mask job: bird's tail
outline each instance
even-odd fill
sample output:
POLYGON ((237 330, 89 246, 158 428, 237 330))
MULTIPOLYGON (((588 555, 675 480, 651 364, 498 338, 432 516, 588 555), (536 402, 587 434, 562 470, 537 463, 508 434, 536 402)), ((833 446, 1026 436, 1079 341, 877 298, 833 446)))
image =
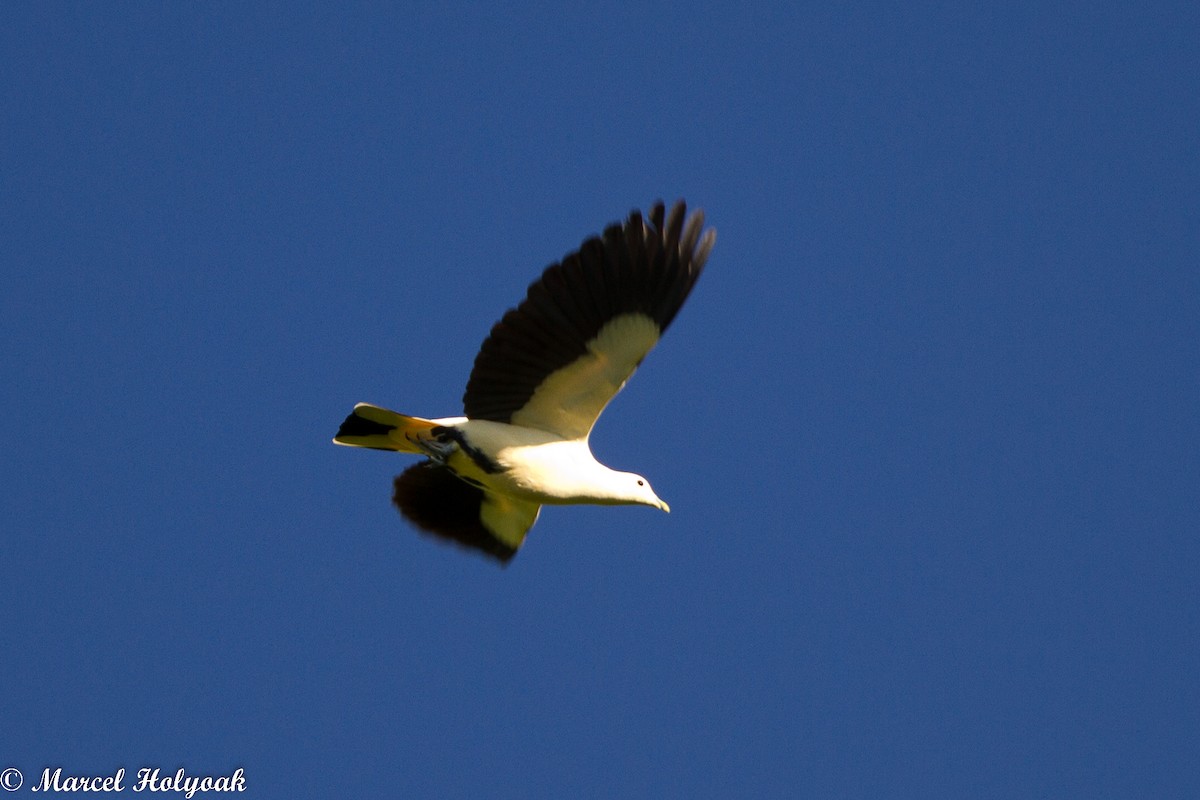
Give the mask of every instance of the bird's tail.
POLYGON ((431 420, 407 416, 368 403, 359 403, 341 425, 332 442, 343 445, 410 453, 424 453, 418 444, 419 439, 429 438, 429 432, 440 424, 431 420))

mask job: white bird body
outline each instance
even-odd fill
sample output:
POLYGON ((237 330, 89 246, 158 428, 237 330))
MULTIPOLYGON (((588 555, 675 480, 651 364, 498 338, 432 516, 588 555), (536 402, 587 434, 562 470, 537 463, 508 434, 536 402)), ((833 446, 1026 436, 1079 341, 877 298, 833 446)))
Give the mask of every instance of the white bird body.
POLYGON ((594 458, 587 440, 598 417, 655 345, 693 288, 714 242, 714 231, 702 233, 703 215, 697 210, 685 224, 685 205, 679 201, 666 217, 662 203, 654 206, 647 222, 635 211, 624 225, 613 225, 547 269, 529 289, 526 299, 497 323, 481 347, 464 394, 464 416, 433 419, 411 417, 361 402, 344 422, 333 441, 345 445, 423 454, 430 460, 412 466, 395 479, 394 503, 419 528, 482 551, 506 563, 515 555, 543 505, 592 504, 610 505, 639 504, 670 511, 641 475, 609 469, 594 458))
POLYGON ((562 438, 538 429, 483 420, 452 419, 451 426, 461 433, 470 446, 486 453, 499 469, 489 474, 460 449, 452 456, 450 464, 460 476, 476 480, 486 488, 521 499, 544 504, 599 504, 604 505, 643 504, 669 511, 669 507, 654 494, 645 478, 631 473, 612 470, 595 459, 586 440, 562 438))

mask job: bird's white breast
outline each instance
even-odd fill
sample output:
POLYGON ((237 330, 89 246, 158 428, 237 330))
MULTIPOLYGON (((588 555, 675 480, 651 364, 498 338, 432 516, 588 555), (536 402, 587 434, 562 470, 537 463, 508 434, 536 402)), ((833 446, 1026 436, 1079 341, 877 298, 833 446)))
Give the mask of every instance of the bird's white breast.
POLYGON ((477 448, 500 468, 497 473, 473 476, 495 490, 517 497, 547 503, 565 503, 586 501, 605 497, 604 487, 614 472, 595 460, 585 439, 565 439, 541 430, 482 420, 468 420, 458 426, 472 447, 477 448))

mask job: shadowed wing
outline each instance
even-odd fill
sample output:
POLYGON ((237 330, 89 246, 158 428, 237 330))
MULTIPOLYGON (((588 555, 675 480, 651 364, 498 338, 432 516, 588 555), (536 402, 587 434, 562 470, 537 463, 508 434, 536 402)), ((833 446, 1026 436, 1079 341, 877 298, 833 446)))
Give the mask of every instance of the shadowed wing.
POLYGON ((463 399, 465 416, 544 430, 569 439, 586 438, 602 410, 619 391, 670 324, 697 281, 715 241, 715 230, 703 231, 703 213, 697 210, 685 221, 686 205, 680 200, 667 215, 663 203, 654 205, 647 221, 635 210, 624 224, 614 224, 548 269, 530 286, 526 298, 493 326, 476 359, 463 399))
POLYGON ((394 479, 393 503, 417 528, 464 547, 476 550, 506 564, 516 553, 540 512, 539 504, 497 494, 467 483, 445 467, 429 461, 423 461, 408 468, 394 479))

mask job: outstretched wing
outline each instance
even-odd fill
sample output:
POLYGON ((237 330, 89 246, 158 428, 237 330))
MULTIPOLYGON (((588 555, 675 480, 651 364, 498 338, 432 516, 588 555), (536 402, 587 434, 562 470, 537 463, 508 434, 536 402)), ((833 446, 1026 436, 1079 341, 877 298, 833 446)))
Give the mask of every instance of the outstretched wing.
POLYGON ((456 476, 447 468, 427 460, 410 467, 394 479, 393 501, 404 516, 420 529, 507 563, 516 553, 539 514, 541 505, 493 493, 469 484, 456 476))
POLYGON ((476 359, 463 399, 465 416, 541 429, 569 439, 586 438, 605 405, 617 394, 672 321, 697 281, 715 241, 715 230, 703 231, 703 213, 697 209, 685 223, 686 205, 679 200, 667 215, 661 201, 652 208, 647 221, 635 210, 624 224, 609 225, 601 237, 593 237, 544 272, 529 288, 527 297, 493 326, 476 359))

